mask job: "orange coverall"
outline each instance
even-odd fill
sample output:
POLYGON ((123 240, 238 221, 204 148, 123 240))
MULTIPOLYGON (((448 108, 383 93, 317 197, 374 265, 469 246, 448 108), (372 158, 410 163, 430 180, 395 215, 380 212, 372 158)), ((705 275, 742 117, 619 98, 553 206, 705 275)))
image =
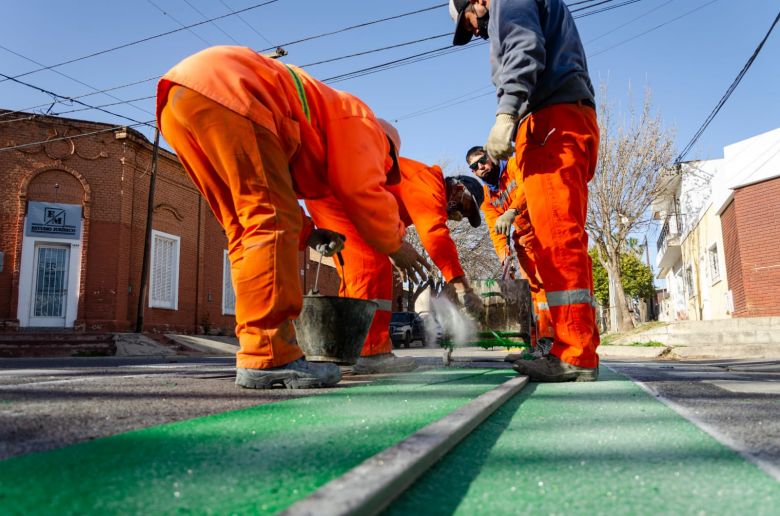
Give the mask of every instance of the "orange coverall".
MULTIPOLYGON (((316 224, 345 234, 347 238, 343 252, 344 266, 337 266, 338 273, 342 278, 340 296, 373 300, 379 305, 361 355, 366 356, 392 352, 392 344, 389 335, 389 325, 392 313, 392 267, 388 258, 370 245, 356 230, 353 224, 344 214, 343 208, 337 198, 306 200, 307 208, 316 224)), ((464 275, 455 246, 447 226, 446 193, 442 170, 437 166, 428 166, 402 156, 399 160, 401 179, 397 184, 385 187, 398 201, 400 217, 405 226, 414 225, 426 250, 446 281, 464 275)))
POLYGON ((503 173, 500 176, 497 190, 484 185, 485 197, 481 207, 490 232, 490 236, 499 259, 503 262, 507 257, 508 244, 506 236, 495 231, 495 223, 497 218, 510 209, 517 209, 517 214, 514 221, 515 229, 512 234, 512 239, 524 280, 528 280, 530 286, 535 322, 535 332, 532 336, 532 345, 540 337, 553 339, 554 333, 543 285, 538 273, 534 252, 535 240, 534 231, 530 221, 522 182, 516 162, 510 158, 503 173))
POLYGON ((595 110, 579 103, 562 103, 548 106, 532 113, 519 124, 515 145, 515 159, 522 176, 530 218, 536 237, 534 252, 539 273, 544 285, 554 327, 555 339, 551 353, 564 361, 578 366, 592 368, 598 365, 597 349, 599 338, 592 301, 592 264, 588 252, 588 238, 585 228, 588 190, 586 185, 595 172, 599 140, 599 132, 595 110))
POLYGON ((301 71, 242 47, 212 47, 187 58, 170 70, 158 84, 157 113, 159 127, 226 232, 236 301, 236 333, 240 342, 236 366, 243 368, 268 368, 282 366, 302 356, 291 322, 299 314, 302 301, 297 252, 300 243, 307 240, 302 211, 295 198, 336 198, 362 238, 380 253, 392 253, 401 247, 404 230, 394 197, 383 188, 392 165, 389 143, 370 109, 358 99, 320 83, 301 71))

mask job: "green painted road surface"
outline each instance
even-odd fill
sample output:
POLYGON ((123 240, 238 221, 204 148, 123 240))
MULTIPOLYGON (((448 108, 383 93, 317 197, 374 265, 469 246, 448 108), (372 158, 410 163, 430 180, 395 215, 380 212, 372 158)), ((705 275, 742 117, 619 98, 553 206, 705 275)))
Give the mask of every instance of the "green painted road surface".
POLYGON ((632 382, 602 367, 599 382, 572 384, 531 384, 497 411, 390 507, 389 514, 547 514, 607 514, 611 515, 710 514, 780 515, 780 483, 647 394, 632 382))
POLYGON ((275 513, 374 455, 516 375, 506 370, 448 369, 407 375, 366 386, 339 389, 323 394, 129 432, 52 451, 27 455, 0 462, 0 514, 68 514, 229 513, 275 513))
MULTIPOLYGON (((17 457, 0 462, 0 514, 133 514, 186 513, 249 514, 278 512, 377 453, 516 375, 511 370, 445 369, 406 375, 368 385, 333 390, 324 394, 133 431, 56 450, 17 457)), ((602 367, 600 382, 573 384, 530 384, 489 418, 388 509, 389 514, 750 514, 779 514, 780 484, 622 377, 602 367)))

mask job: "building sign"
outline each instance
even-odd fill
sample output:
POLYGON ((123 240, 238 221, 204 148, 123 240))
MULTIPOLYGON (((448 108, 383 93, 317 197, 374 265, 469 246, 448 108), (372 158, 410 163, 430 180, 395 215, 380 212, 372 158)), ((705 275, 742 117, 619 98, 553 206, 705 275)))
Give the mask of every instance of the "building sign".
POLYGON ((63 204, 29 201, 25 227, 25 235, 33 237, 47 237, 67 239, 80 239, 82 226, 81 205, 63 204))

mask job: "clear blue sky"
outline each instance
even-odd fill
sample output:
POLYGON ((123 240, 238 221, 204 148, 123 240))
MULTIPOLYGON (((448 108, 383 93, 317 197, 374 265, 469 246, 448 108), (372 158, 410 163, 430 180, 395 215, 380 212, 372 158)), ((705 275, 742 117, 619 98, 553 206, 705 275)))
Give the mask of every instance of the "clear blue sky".
MULTIPOLYGON (((576 20, 587 51, 594 84, 607 83, 612 100, 626 104, 630 85, 639 100, 645 85, 652 89, 655 106, 669 126, 676 128, 679 148, 687 143, 730 84, 769 27, 780 6, 778 0, 642 0, 632 4, 576 20)), ((379 116, 398 120, 405 155, 427 162, 448 161, 450 174, 462 166, 465 148, 484 142, 493 120, 495 101, 490 82, 487 44, 439 57, 332 84, 364 99, 379 116), (420 110, 477 97, 416 117, 405 117, 420 110)), ((55 69, 101 90, 162 74, 180 59, 212 44, 236 44, 233 40, 258 49, 437 4, 444 0, 383 2, 347 1, 280 0, 236 16, 190 29, 55 69)), ((251 6, 259 0, 153 0, 167 15, 147 0, 124 2, 32 0, 5 4, 1 46, 39 62, 50 65, 181 27, 203 20, 197 10, 210 17, 251 6)), ((776 30, 740 86, 687 158, 719 157, 724 145, 780 126, 780 29, 776 30)), ((285 47, 289 53, 285 61, 300 65, 453 31, 446 6, 423 13, 285 47)), ((450 35, 418 44, 306 68, 315 78, 324 79, 451 44, 450 35)), ((22 109, 49 101, 49 96, 6 80, 0 84, 0 108, 22 109)), ((50 70, 19 78, 67 97, 91 92, 89 88, 50 70)), ((39 67, 0 48, 0 72, 13 76, 39 67)), ((144 122, 153 118, 153 100, 105 108, 144 122)), ((154 81, 111 92, 122 101, 154 94, 154 81)), ((123 124, 122 119, 92 110, 62 115, 123 124)), ((118 101, 104 94, 81 99, 94 106, 118 101)), ((81 107, 58 104, 51 111, 57 112, 81 107)), ((599 7, 621 4, 626 0, 616 0, 599 7)))

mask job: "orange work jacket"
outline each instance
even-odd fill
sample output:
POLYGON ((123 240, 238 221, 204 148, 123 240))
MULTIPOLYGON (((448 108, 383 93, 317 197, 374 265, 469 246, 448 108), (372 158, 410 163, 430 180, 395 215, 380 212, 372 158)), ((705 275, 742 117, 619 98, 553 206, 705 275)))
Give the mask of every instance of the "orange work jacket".
POLYGON ((288 157, 295 192, 299 198, 314 199, 332 195, 341 201, 346 214, 366 241, 380 252, 388 254, 400 248, 404 232, 395 198, 385 189, 386 175, 393 165, 388 141, 370 108, 357 98, 347 93, 328 87, 297 68, 263 56, 248 47, 219 46, 204 50, 185 59, 163 76, 158 85, 158 122, 170 88, 175 84, 189 88, 264 127, 278 136, 282 148, 288 157))
POLYGON ((399 166, 401 179, 398 184, 386 187, 397 198, 401 220, 407 226, 414 224, 422 244, 435 264, 440 270, 445 280, 449 282, 454 278, 465 275, 459 260, 458 253, 447 226, 446 199, 446 192, 442 170, 437 166, 429 166, 405 157, 399 157, 399 166))
POLYGON ((495 223, 497 218, 510 209, 517 209, 517 214, 515 220, 515 238, 519 238, 531 231, 530 223, 522 180, 515 160, 511 159, 506 162, 506 166, 499 178, 498 189, 492 189, 485 185, 483 186, 485 195, 481 208, 488 226, 491 239, 499 259, 503 261, 507 256, 507 239, 506 235, 495 233, 495 223))

